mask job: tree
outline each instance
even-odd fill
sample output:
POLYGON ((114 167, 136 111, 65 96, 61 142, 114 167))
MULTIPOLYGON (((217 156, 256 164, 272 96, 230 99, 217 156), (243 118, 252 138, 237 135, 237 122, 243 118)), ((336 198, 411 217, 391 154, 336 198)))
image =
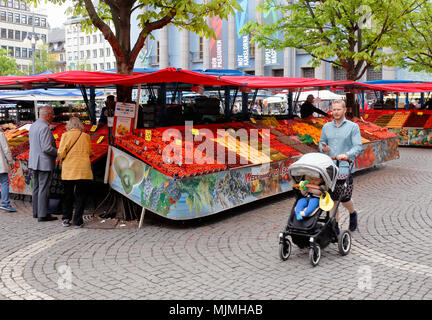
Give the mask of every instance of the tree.
POLYGON ((420 9, 415 11, 401 23, 400 27, 398 30, 398 36, 393 39, 395 40, 392 44, 392 48, 396 53, 398 65, 407 68, 411 71, 417 72, 424 71, 432 74, 432 4, 428 0, 420 9))
MULTIPOLYGON (((261 25, 256 22, 249 22, 240 32, 244 34, 251 33, 251 41, 258 42, 260 47, 272 48, 278 50, 290 47, 305 50, 312 58, 312 66, 316 67, 324 61, 330 63, 336 67, 345 69, 347 80, 355 81, 361 78, 370 66, 374 66, 378 68, 383 65, 395 66, 396 62, 394 55, 381 49, 387 48, 392 42, 397 33, 396 28, 406 17, 421 6, 427 0, 328 0, 314 1, 309 0, 283 1, 265 0, 262 6, 257 9, 267 12, 273 9, 282 16, 272 25, 261 25), (278 38, 274 36, 278 32, 284 36, 278 38)), ((353 93, 347 93, 347 105, 352 111, 354 115, 359 116, 359 107, 355 105, 355 98, 353 93)))
MULTIPOLYGON (((73 7, 69 10, 74 16, 86 18, 81 23, 84 28, 89 31, 96 28, 100 30, 111 46, 116 59, 117 73, 124 74, 132 74, 134 64, 147 38, 155 30, 160 29, 167 25, 172 24, 180 28, 199 33, 201 35, 215 37, 214 32, 207 24, 205 18, 217 15, 224 19, 234 12, 234 9, 241 10, 236 0, 209 0, 200 2, 185 0, 109 0, 94 1, 88 0, 73 0, 73 7), (135 44, 131 46, 131 36, 130 32, 131 22, 131 14, 138 10, 138 21, 141 31, 135 44), (113 21, 114 30, 109 26, 108 21, 113 21)), ((131 99, 131 88, 117 86, 117 97, 119 101, 125 101, 131 99)), ((62 4, 67 0, 48 0, 53 3, 62 4)), ((26 0, 36 4, 41 0, 26 0)))
POLYGON ((0 49, 0 76, 13 75, 20 75, 24 74, 18 69, 15 59, 13 59, 5 49, 0 49))
MULTIPOLYGON (((35 53, 35 74, 41 73, 49 70, 50 71, 55 71, 56 69, 56 63, 52 56, 49 53, 48 44, 44 44, 40 46, 39 46, 35 53)), ((30 69, 28 69, 32 74, 33 70, 33 63, 31 59, 31 62, 28 68, 30 69)))

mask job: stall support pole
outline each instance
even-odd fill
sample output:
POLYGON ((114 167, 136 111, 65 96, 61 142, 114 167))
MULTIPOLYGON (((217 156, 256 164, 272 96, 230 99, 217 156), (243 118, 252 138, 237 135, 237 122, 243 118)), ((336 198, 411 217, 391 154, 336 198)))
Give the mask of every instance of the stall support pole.
POLYGON ((139 224, 138 229, 141 229, 144 221, 145 213, 145 209, 143 206, 141 213, 139 224))
POLYGON ((287 93, 288 107, 288 114, 289 118, 293 118, 293 94, 290 90, 288 94, 287 93))
POLYGON ((141 84, 138 85, 137 94, 137 99, 136 103, 135 112, 134 127, 133 127, 135 131, 137 128, 138 117, 140 101, 141 93, 141 84))
POLYGON ((95 125, 96 123, 95 106, 96 108, 95 98, 96 94, 95 92, 95 88, 94 86, 90 86, 90 120, 92 125, 95 125))
MULTIPOLYGON (((36 100, 34 100, 34 105, 35 115, 35 119, 36 121, 39 117, 37 103, 39 102, 36 100)), ((17 116, 18 114, 18 109, 17 111, 17 116)))
POLYGON ((422 110, 424 107, 424 92, 422 92, 421 95, 420 103, 421 105, 422 110))
POLYGON ((406 96, 406 100, 405 98, 406 101, 405 102, 406 106, 405 107, 407 111, 409 108, 409 94, 407 91, 406 96))
POLYGON ((224 97, 225 103, 224 102, 225 110, 225 120, 228 121, 230 116, 230 90, 229 86, 226 86, 225 89, 224 93, 224 97))
POLYGON ((399 100, 399 93, 396 93, 396 110, 398 110, 399 100))
POLYGON ((245 121, 248 119, 248 93, 246 92, 242 92, 242 120, 245 121))
POLYGON ((361 94, 362 109, 363 112, 365 109, 365 102, 364 91, 362 91, 361 94))

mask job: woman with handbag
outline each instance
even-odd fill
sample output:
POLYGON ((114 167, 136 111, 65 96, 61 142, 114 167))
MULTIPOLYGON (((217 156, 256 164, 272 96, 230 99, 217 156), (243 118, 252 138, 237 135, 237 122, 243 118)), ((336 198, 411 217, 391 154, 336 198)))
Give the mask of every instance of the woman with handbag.
POLYGON ((1 194, 1 204, 0 209, 11 212, 16 212, 16 209, 10 205, 9 190, 9 171, 14 163, 8 143, 2 129, 0 127, 0 172, 1 194))
POLYGON ((66 125, 66 132, 62 135, 58 151, 58 154, 62 167, 61 175, 64 186, 65 195, 63 201, 63 208, 62 225, 66 227, 70 226, 72 218, 73 204, 75 197, 75 213, 73 217, 73 223, 76 229, 82 227, 83 223, 83 214, 88 193, 90 181, 94 179, 91 167, 90 157, 92 154, 90 136, 83 132, 84 126, 78 118, 72 116, 66 125))

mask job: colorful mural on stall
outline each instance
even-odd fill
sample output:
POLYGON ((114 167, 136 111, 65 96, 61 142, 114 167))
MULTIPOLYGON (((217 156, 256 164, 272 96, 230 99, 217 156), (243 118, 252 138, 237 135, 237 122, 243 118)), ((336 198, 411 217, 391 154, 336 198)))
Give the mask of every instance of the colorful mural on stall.
POLYGON ((397 159, 399 158, 398 141, 398 137, 390 138, 367 143, 362 145, 363 151, 356 157, 355 162, 355 168, 356 170, 368 168, 378 164, 380 164, 390 160, 397 159))
POLYGON ((421 146, 432 147, 432 129, 428 129, 406 128, 399 129, 388 129, 398 135, 399 145, 406 146, 421 146))
POLYGON ((13 168, 9 174, 9 192, 12 193, 26 195, 32 195, 33 175, 32 171, 28 169, 28 162, 23 160, 16 160, 13 168))

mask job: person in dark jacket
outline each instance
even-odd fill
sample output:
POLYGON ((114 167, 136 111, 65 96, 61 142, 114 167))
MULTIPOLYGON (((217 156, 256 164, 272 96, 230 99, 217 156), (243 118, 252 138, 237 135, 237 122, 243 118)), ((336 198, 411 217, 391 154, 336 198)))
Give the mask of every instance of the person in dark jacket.
POLYGON ((300 108, 300 112, 301 118, 306 118, 310 116, 315 112, 325 116, 328 116, 328 114, 321 110, 317 108, 313 105, 314 97, 313 95, 308 95, 307 100, 302 104, 300 108))

